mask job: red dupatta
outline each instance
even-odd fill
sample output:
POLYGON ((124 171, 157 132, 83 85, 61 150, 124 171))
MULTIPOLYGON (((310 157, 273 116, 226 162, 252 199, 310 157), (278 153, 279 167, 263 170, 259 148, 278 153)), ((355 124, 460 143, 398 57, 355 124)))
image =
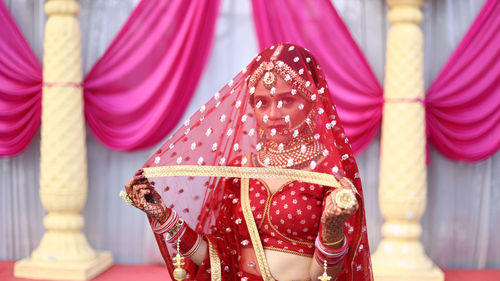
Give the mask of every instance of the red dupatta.
MULTIPOLYGON (((211 248, 204 263, 198 267, 188 261, 189 280, 207 280, 219 274, 222 280, 238 280, 240 270, 238 264, 241 246, 238 235, 235 231, 233 207, 235 201, 245 199, 240 184, 249 178, 283 178, 325 185, 334 188, 339 186, 333 174, 338 173, 351 180, 359 193, 360 209, 346 221, 344 233, 350 240, 349 251, 344 261, 343 269, 337 280, 373 280, 371 268, 361 183, 356 162, 336 111, 323 73, 319 64, 310 52, 302 47, 287 43, 281 43, 265 49, 254 58, 251 63, 232 79, 178 129, 168 140, 144 165, 146 176, 156 182, 157 190, 166 204, 178 212, 187 224, 205 237, 211 248), (278 90, 271 84, 278 76, 293 88, 289 94, 303 96, 312 107, 306 120, 289 120, 291 116, 283 116, 285 124, 307 122, 308 137, 319 144, 322 150, 318 155, 322 160, 318 163, 318 158, 308 159, 303 163, 293 163, 298 160, 286 161, 283 167, 277 167, 267 158, 261 159, 259 167, 248 167, 248 158, 263 155, 262 149, 267 145, 265 136, 277 131, 264 132, 259 125, 266 120, 258 120, 255 111, 258 104, 253 97, 257 83, 268 83, 270 94, 278 90)), ((167 246, 163 238, 157 235, 157 241, 168 268, 172 273, 171 256, 176 250, 167 246)), ((297 110, 304 108, 304 104, 297 104, 297 110)), ((276 143, 277 150, 284 146, 280 143, 276 143)), ((279 104, 275 110, 282 109, 279 104)), ((247 225, 251 232, 253 226, 247 225)))

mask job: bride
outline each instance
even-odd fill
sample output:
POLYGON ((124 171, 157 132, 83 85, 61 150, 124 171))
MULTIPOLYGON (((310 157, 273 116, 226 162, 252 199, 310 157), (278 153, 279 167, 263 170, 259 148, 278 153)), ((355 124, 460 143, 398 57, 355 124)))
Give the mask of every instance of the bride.
POLYGON ((337 280, 373 280, 371 269, 361 185, 355 160, 334 106, 324 75, 318 63, 309 51, 293 44, 281 43, 265 49, 244 69, 184 124, 146 163, 125 186, 126 194, 125 199, 148 215, 159 246, 171 274, 173 270, 170 253, 177 244, 181 255, 185 257, 186 278, 192 280, 315 280, 324 273, 337 280))

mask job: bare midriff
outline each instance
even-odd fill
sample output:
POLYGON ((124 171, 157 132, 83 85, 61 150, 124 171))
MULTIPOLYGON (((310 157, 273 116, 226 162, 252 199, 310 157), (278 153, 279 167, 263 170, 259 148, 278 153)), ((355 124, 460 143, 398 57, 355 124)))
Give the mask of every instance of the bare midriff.
MULTIPOLYGON (((310 268, 313 258, 286 253, 272 250, 264 249, 265 254, 270 272, 274 279, 279 281, 288 280, 310 280, 310 268)), ((242 255, 240 263, 242 271, 255 275, 261 276, 257 258, 255 254, 254 249, 250 247, 242 248, 242 255)))

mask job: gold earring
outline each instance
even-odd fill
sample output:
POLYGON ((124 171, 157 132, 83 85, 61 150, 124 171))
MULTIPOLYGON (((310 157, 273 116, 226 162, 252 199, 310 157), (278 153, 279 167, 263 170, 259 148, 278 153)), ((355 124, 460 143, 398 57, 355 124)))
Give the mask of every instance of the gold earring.
POLYGON ((311 109, 307 117, 310 121, 311 122, 307 122, 307 125, 311 132, 314 133, 316 128, 316 124, 315 111, 314 109, 311 109))
POLYGON ((265 130, 261 128, 257 129, 259 130, 259 140, 264 140, 265 138, 265 130))

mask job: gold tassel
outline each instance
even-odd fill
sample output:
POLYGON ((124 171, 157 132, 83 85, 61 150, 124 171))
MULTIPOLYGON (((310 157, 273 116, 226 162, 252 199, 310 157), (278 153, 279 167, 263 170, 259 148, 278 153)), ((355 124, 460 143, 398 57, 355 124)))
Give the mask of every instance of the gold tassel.
POLYGON ((176 268, 174 270, 173 275, 175 280, 183 280, 185 279, 187 274, 186 270, 182 267, 185 263, 184 262, 184 256, 183 258, 180 254, 180 237, 177 241, 177 253, 175 257, 173 259, 173 264, 176 268))
POLYGON ((324 264, 324 270, 323 275, 319 276, 318 279, 322 281, 328 281, 333 278, 331 277, 327 274, 327 262, 325 259, 324 264))

